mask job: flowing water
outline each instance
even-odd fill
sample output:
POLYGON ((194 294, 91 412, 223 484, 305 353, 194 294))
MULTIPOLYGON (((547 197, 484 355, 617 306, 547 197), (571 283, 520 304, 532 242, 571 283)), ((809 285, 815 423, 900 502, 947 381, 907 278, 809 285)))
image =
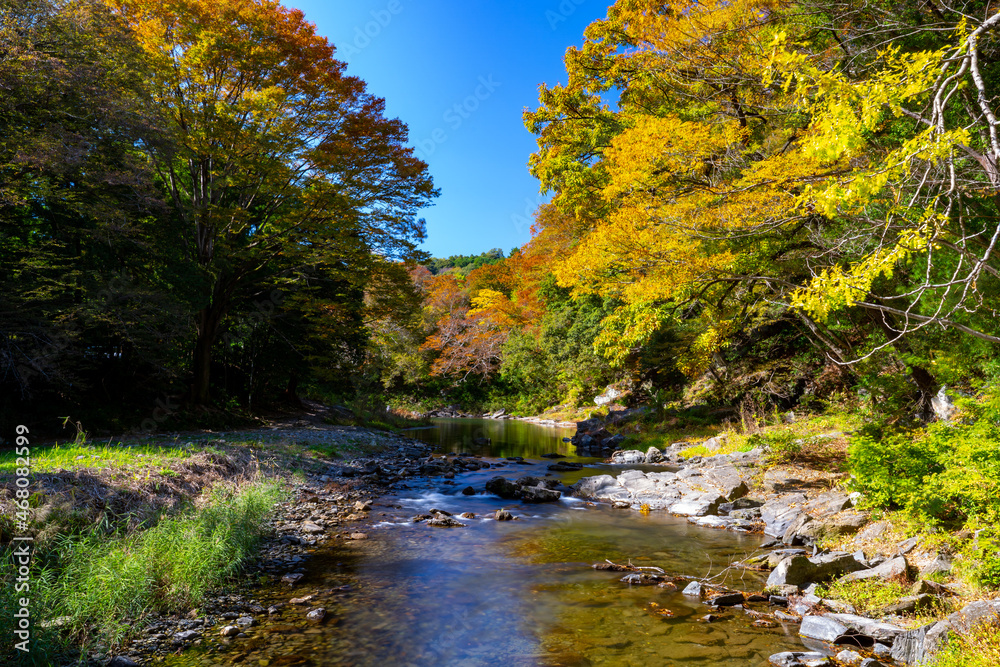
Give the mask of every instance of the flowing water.
MULTIPOLYGON (((753 619, 737 609, 725 611, 712 624, 699 619, 711 609, 676 590, 619 583, 622 573, 593 570, 589 565, 607 560, 659 567, 671 574, 701 576, 721 574, 720 580, 742 590, 760 590, 764 582, 756 573, 725 569, 726 565, 755 550, 762 537, 698 527, 664 513, 642 514, 567 498, 554 504, 528 505, 483 494, 484 483, 493 476, 545 475, 550 462, 540 454, 555 452, 586 465, 581 472, 553 473, 569 485, 581 477, 615 471, 596 459, 578 457, 563 439, 573 431, 515 421, 438 420, 434 427, 410 431, 409 435, 434 445, 439 453, 467 452, 487 458, 521 456, 528 462, 457 475, 453 481, 435 478, 408 481, 410 488, 376 502, 372 515, 378 520, 364 542, 335 542, 316 551, 310 561, 307 589, 339 589, 322 601, 329 614, 327 623, 313 627, 295 620, 265 621, 251 640, 238 640, 229 646, 189 651, 168 662, 177 665, 239 664, 269 666, 288 664, 339 665, 501 665, 505 667, 536 665, 689 665, 734 666, 765 665, 771 653, 802 648, 794 626, 765 629, 750 626, 753 619), (432 508, 477 514, 464 528, 435 528, 408 519, 432 508), (485 519, 502 506, 520 518, 504 522, 485 519), (470 484, 480 493, 464 497, 459 491, 470 484)), ((287 590, 274 589, 257 596, 265 606, 294 596, 287 590)))

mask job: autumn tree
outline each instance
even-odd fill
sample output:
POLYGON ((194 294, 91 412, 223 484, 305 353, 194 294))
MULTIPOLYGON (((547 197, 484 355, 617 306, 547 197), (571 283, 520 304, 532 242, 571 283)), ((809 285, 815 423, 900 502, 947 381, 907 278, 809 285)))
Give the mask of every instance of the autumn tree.
POLYGON ((424 226, 414 213, 436 195, 424 163, 413 157, 404 123, 384 117, 384 101, 368 93, 362 80, 347 75, 333 48, 297 10, 288 9, 273 0, 182 0, 168 4, 143 0, 110 0, 113 7, 132 27, 152 62, 151 103, 167 121, 171 142, 164 148, 146 145, 147 156, 167 189, 174 213, 187 229, 185 251, 198 268, 203 287, 198 298, 193 365, 192 399, 200 404, 209 400, 212 353, 234 299, 240 293, 294 267, 318 263, 337 268, 341 275, 363 282, 376 258, 407 257, 424 235, 424 226))
POLYGON ((526 125, 540 137, 531 168, 561 210, 579 220, 575 249, 554 267, 560 282, 578 294, 619 298, 623 304, 606 320, 596 344, 611 361, 621 363, 669 325, 679 334, 678 367, 695 377, 711 367, 738 333, 767 330, 774 321, 792 322, 835 363, 848 364, 883 346, 893 345, 906 355, 926 407, 935 382, 904 335, 936 324, 988 341, 998 340, 981 317, 991 310, 995 224, 995 113, 990 105, 997 15, 984 7, 984 18, 974 21, 933 4, 894 6, 867 3, 709 2, 677 10, 657 1, 621 0, 586 30, 584 46, 566 52, 567 85, 541 88, 541 108, 525 114, 526 125), (844 322, 864 331, 865 341, 844 333, 844 322))

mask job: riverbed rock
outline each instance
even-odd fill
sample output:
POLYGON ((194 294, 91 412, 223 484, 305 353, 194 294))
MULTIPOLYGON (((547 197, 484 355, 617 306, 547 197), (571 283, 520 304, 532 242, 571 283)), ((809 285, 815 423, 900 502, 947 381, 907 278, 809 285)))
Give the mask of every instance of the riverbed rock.
POLYGON ((725 501, 724 497, 713 491, 703 493, 687 495, 683 497, 677 502, 669 506, 669 511, 674 514, 685 516, 703 516, 716 513, 719 505, 725 501))
POLYGON ((326 616, 326 609, 321 607, 310 610, 306 615, 306 619, 310 621, 316 623, 322 622, 326 616))
POLYGON ((500 509, 495 512, 494 519, 498 521, 509 521, 518 518, 513 515, 506 509, 500 509))
POLYGON ((224 626, 220 631, 220 636, 227 637, 231 637, 236 635, 241 632, 240 628, 231 625, 229 626, 224 626))
POLYGON ((630 573, 620 579, 621 582, 632 585, 656 585, 663 581, 663 577, 659 575, 643 573, 630 573))
POLYGON ((692 581, 682 590, 682 594, 688 596, 696 597, 700 598, 702 594, 703 590, 701 583, 696 581, 692 581))
POLYGON ((803 617, 799 630, 799 634, 804 637, 815 639, 831 643, 839 637, 847 633, 848 627, 832 618, 818 615, 808 615, 803 617))
POLYGON ((466 496, 471 496, 476 494, 475 490, 472 486, 468 486, 463 489, 461 493, 466 496))
POLYGON ((662 451, 652 445, 647 451, 645 457, 645 463, 651 464, 660 462, 664 459, 662 451))
POLYGON ((487 481, 485 488, 488 493, 492 493, 504 499, 513 499, 517 497, 519 491, 519 487, 509 480, 503 477, 498 476, 487 481))
POLYGON ((897 636, 906 631, 898 626, 854 614, 833 613, 825 615, 826 617, 844 625, 854 634, 865 635, 872 638, 878 642, 888 645, 892 644, 897 636))
POLYGON ((764 533, 770 537, 783 538, 789 526, 803 513, 802 506, 806 501, 806 496, 802 494, 792 494, 767 500, 761 507, 761 518, 764 523, 764 533))
POLYGON ((558 501, 561 497, 561 492, 549 489, 543 486, 525 486, 520 488, 520 495, 523 502, 528 503, 534 503, 553 502, 558 501))
POLYGON ((831 664, 830 659, 822 653, 816 652, 781 652, 783 653, 774 654, 769 657, 769 663, 774 667, 824 667, 831 664))
POLYGON ((621 464, 625 465, 636 464, 641 464, 646 462, 646 454, 645 454, 639 450, 620 450, 613 453, 611 459, 611 464, 621 464))
POLYGON ((444 527, 466 527, 466 524, 457 520, 450 516, 439 515, 432 519, 425 522, 427 526, 444 527))
POLYGON ((547 466, 547 470, 554 472, 566 472, 579 470, 583 468, 583 464, 574 462, 563 462, 561 461, 547 466))
POLYGON ((897 578, 906 577, 908 573, 909 567, 907 560, 904 556, 899 556, 883 563, 873 568, 860 570, 846 575, 839 581, 846 582, 863 580, 873 578, 879 578, 886 580, 897 578))
POLYGON ((856 665, 860 665, 864 659, 862 655, 852 650, 843 650, 836 655, 835 657, 837 661, 845 665, 852 667, 856 665))
POLYGON ((302 573, 290 573, 282 576, 281 578, 281 582, 290 585, 294 585, 306 576, 302 573))
POLYGON ((706 600, 708 604, 723 607, 729 607, 743 604, 745 600, 743 593, 729 593, 721 595, 706 600))

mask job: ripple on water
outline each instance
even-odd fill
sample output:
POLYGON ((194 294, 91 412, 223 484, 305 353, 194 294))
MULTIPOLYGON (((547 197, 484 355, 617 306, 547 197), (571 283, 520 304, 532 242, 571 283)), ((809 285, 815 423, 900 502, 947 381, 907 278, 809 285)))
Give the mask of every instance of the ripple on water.
MULTIPOLYGON (((672 590, 620 584, 620 573, 595 571, 588 566, 606 559, 660 567, 670 573, 697 575, 717 572, 757 548, 761 537, 707 529, 656 512, 646 515, 596 506, 571 498, 552 504, 526 506, 489 495, 462 496, 434 481, 423 490, 410 491, 388 501, 398 509, 376 505, 379 529, 369 540, 355 543, 333 542, 315 552, 308 565, 306 580, 294 588, 270 588, 257 595, 264 606, 350 584, 350 592, 332 594, 316 603, 327 608, 328 620, 317 627, 304 621, 307 608, 286 606, 280 618, 265 618, 252 631, 258 638, 222 645, 218 637, 206 637, 207 644, 166 661, 172 665, 393 665, 503 665, 705 665, 731 667, 766 664, 769 654, 802 648, 794 627, 753 628, 749 617, 737 611, 721 612, 722 620, 711 624, 698 621, 709 609, 672 590), (479 519, 462 528, 437 528, 409 522, 410 515, 434 508, 453 512, 474 511, 479 519), (497 523, 485 515, 502 506, 527 520, 497 523), (672 617, 654 613, 654 609, 668 609, 672 617)), ((554 450, 573 458, 556 430, 518 422, 514 445, 492 435, 491 449, 529 458, 554 450)), ((446 451, 461 451, 480 425, 469 419, 464 436, 453 421, 445 432, 421 431, 427 439, 439 438, 446 451)), ((739 572, 721 578, 746 590, 762 588, 763 581, 756 573, 739 572)), ((457 489, 471 483, 478 488, 491 470, 455 476, 457 489)), ((521 466, 505 474, 544 474, 546 461, 539 459, 535 467, 521 466)))

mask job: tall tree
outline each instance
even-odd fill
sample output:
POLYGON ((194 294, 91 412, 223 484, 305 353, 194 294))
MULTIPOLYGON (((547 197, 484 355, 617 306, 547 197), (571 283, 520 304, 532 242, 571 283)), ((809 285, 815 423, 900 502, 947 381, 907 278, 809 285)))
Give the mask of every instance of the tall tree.
POLYGON ((188 230, 186 251, 201 273, 202 287, 198 308, 191 397, 197 404, 209 401, 212 351, 235 296, 290 266, 339 263, 349 274, 363 279, 376 253, 386 258, 408 257, 424 235, 424 224, 414 213, 437 195, 425 166, 405 145, 408 130, 401 121, 384 118, 384 101, 366 92, 362 80, 344 75, 345 64, 334 57, 335 50, 297 10, 288 9, 273 0, 180 0, 166 4, 153 0, 108 0, 134 29, 153 63, 152 103, 168 121, 172 142, 167 149, 147 145, 148 156, 168 190, 173 209, 188 230))

